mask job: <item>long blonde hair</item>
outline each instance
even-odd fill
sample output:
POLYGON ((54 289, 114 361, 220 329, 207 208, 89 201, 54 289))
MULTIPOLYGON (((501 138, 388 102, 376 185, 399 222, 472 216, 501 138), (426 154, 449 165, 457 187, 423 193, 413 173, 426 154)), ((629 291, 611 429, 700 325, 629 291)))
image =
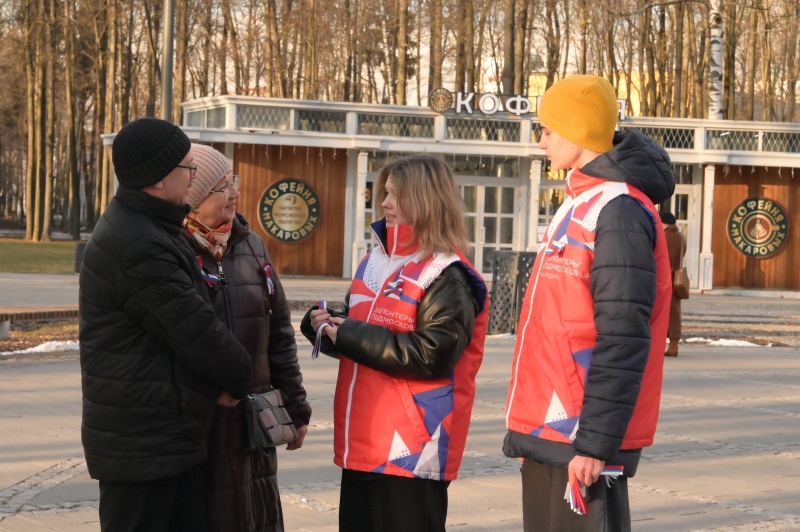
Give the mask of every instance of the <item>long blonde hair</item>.
POLYGON ((428 254, 439 252, 450 253, 457 251, 467 254, 470 247, 464 217, 464 203, 450 168, 441 160, 425 155, 414 155, 387 161, 381 168, 376 186, 374 206, 379 219, 384 216, 382 204, 386 196, 386 181, 391 177, 394 190, 403 213, 411 220, 412 232, 411 240, 418 240, 420 249, 428 254))

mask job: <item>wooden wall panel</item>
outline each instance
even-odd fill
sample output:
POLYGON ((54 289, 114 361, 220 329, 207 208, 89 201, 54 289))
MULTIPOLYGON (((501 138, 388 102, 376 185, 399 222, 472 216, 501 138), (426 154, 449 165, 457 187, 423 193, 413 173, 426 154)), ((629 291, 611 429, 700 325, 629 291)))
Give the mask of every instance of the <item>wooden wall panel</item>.
POLYGON ((263 238, 271 255, 275 267, 279 275, 330 276, 341 277, 343 273, 346 170, 347 156, 340 149, 335 160, 333 149, 279 147, 241 144, 236 147, 234 153, 234 171, 241 176, 239 210, 249 221, 252 229, 263 238), (311 187, 318 196, 320 204, 320 222, 313 234, 300 242, 286 243, 270 237, 261 224, 257 206, 268 185, 286 178, 298 179, 311 187))
POLYGON ((800 172, 795 172, 797 177, 791 177, 791 169, 783 169, 779 172, 777 168, 758 168, 744 167, 740 169, 734 166, 729 168, 726 176, 723 167, 718 167, 715 178, 713 220, 712 251, 714 255, 713 284, 715 288, 739 288, 789 290, 800 290, 800 219, 795 214, 800 211, 800 172), (788 219, 787 239, 782 249, 770 258, 762 259, 749 258, 734 247, 727 234, 727 224, 730 213, 740 202, 750 197, 766 198, 775 201, 783 207, 788 219))

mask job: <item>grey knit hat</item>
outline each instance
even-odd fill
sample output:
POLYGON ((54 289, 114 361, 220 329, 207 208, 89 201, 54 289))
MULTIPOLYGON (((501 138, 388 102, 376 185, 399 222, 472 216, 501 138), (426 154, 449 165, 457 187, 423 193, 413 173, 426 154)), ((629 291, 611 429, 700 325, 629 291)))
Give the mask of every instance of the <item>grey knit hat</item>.
POLYGON ((115 174, 123 188, 139 189, 158 183, 178 166, 190 150, 190 141, 184 132, 177 126, 164 120, 153 118, 140 118, 125 125, 117 134, 113 142, 112 153, 115 174))
POLYGON ((191 144, 191 151, 197 170, 195 177, 188 191, 188 202, 192 209, 196 209, 210 193, 214 187, 227 173, 233 171, 227 157, 215 149, 209 146, 198 144, 191 144))

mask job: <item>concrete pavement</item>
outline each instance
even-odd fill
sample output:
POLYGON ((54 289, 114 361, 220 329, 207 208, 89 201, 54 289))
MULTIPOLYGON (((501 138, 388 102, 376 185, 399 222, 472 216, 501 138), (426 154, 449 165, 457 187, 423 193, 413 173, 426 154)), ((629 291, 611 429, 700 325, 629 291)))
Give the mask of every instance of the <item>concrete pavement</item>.
MULTIPOLYGON (((800 348, 800 299, 791 299, 712 294, 692 294, 690 299, 683 302, 684 339, 692 337, 737 339, 753 341, 757 343, 796 347, 800 348)), ((0 307, 29 307, 78 304, 78 274, 62 275, 23 274, 0 273, 0 307)), ((304 310, 321 298, 335 305, 342 300, 350 284, 350 280, 337 278, 301 277, 283 276, 281 279, 293 309, 297 311, 304 310)))
MULTIPOLYGON (((661 532, 697 530, 730 531, 800 530, 800 351, 790 348, 730 348, 685 346, 677 359, 666 359, 663 403, 655 446, 646 451, 637 476, 630 480, 634 530, 661 532)), ((80 444, 80 373, 76 353, 5 359, 0 364, 0 531, 77 531, 98 530, 96 482, 88 478, 80 444)), ((484 363, 478 375, 478 393, 460 479, 451 484, 448 529, 470 531, 484 530, 503 531, 521 530, 520 484, 517 463, 502 456, 503 411, 514 339, 489 339, 484 363)), ((332 400, 336 375, 336 362, 326 357, 310 360, 310 347, 304 340, 300 348, 301 365, 315 414, 303 449, 293 452, 279 450, 280 480, 287 530, 336 531, 339 469, 332 464, 332 400)))

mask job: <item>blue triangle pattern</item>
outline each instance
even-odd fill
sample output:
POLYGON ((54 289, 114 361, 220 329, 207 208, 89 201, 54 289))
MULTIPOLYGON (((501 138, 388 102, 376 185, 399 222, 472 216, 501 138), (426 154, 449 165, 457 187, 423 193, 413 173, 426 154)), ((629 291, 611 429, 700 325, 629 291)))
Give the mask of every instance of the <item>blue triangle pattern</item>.
POLYGON ((567 438, 571 436, 573 429, 574 431, 575 426, 579 420, 579 416, 568 418, 561 420, 545 424, 554 430, 558 431, 567 438))
POLYGON ((390 461, 391 463, 408 471, 413 473, 419 460, 421 453, 418 453, 395 459, 390 461))
POLYGON ((413 395, 416 404, 422 408, 424 412, 424 422, 429 435, 433 435, 446 416, 452 412, 454 407, 454 384, 450 384, 413 395))
POLYGON ((589 348, 571 353, 574 361, 586 370, 586 374, 588 375, 588 371, 591 358, 593 352, 593 348, 589 348))

